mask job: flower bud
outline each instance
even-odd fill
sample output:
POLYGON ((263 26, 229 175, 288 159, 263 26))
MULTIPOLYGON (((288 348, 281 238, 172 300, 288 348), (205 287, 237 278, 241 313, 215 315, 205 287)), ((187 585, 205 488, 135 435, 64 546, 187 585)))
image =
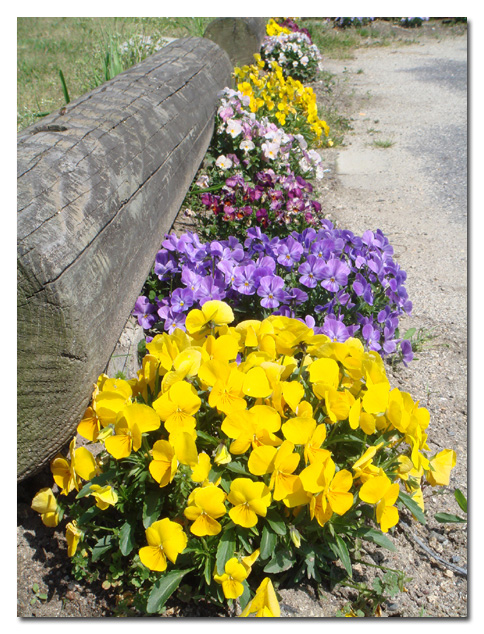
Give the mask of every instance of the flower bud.
POLYGON ((291 526, 289 530, 291 539, 296 548, 299 548, 301 544, 301 536, 299 532, 295 527, 291 526))

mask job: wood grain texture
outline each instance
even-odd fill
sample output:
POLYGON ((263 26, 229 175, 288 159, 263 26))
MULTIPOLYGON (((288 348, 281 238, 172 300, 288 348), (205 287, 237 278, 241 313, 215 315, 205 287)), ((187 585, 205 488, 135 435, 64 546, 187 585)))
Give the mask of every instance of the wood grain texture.
POLYGON ((204 37, 212 40, 225 50, 229 56, 231 61, 234 66, 239 66, 254 64, 253 54, 259 52, 261 47, 262 42, 266 34, 266 28, 267 18, 257 17, 222 17, 216 19, 209 24, 205 30, 204 37))
POLYGON ((211 140, 218 91, 230 83, 231 64, 225 52, 208 39, 186 38, 172 42, 158 53, 68 105, 65 115, 53 114, 20 133, 18 140, 18 480, 34 474, 70 440, 90 398, 94 381, 105 368, 152 265, 164 233, 169 230, 211 140))

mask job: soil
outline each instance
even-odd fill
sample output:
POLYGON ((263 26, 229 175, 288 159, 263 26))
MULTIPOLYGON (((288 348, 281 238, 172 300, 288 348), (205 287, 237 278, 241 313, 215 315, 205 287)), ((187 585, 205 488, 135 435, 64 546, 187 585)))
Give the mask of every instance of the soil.
MULTIPOLYGON (((406 286, 413 305, 412 317, 404 318, 401 331, 414 326, 422 337, 416 357, 407 367, 386 365, 390 383, 409 393, 430 411, 429 446, 432 452, 451 447, 457 451, 457 465, 453 471, 449 487, 423 490, 428 523, 419 525, 406 511, 401 513, 402 522, 390 533, 396 553, 374 547, 362 553, 363 561, 403 571, 405 590, 381 604, 381 617, 467 617, 467 524, 440 524, 434 518, 436 511, 463 515, 454 498, 455 488, 467 495, 467 231, 466 145, 467 123, 467 32, 444 29, 422 31, 415 43, 357 50, 352 60, 323 60, 323 69, 333 77, 313 85, 317 93, 320 114, 333 107, 351 126, 343 145, 322 152, 329 170, 320 187, 319 200, 334 222, 360 235, 367 229, 381 228, 395 248, 397 260, 408 275, 406 286)), ((17 505, 17 617, 99 617, 116 615, 116 595, 99 586, 77 583, 71 576, 63 531, 45 527, 29 507, 33 496, 42 486, 52 486, 49 469, 19 485, 17 505), (47 598, 35 598, 34 583, 47 598)), ((307 587, 280 591, 282 617, 333 617, 357 596, 350 588, 307 587)), ((130 354, 122 360, 124 370, 135 368, 134 342, 141 332, 130 319, 115 354, 130 354)), ((165 616, 225 616, 205 605, 171 604, 165 616)), ((358 563, 353 578, 371 584, 378 569, 358 563)))

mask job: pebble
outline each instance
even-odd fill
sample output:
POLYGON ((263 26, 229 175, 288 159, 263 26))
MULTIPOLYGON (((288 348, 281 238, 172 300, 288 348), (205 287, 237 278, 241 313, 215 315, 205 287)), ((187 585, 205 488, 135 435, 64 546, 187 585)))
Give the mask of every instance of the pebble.
POLYGON ((454 572, 451 570, 448 569, 444 571, 444 575, 450 578, 454 577, 454 572))
POLYGON ((462 558, 458 555, 453 555, 451 558, 451 562, 454 563, 458 563, 461 559, 462 558))

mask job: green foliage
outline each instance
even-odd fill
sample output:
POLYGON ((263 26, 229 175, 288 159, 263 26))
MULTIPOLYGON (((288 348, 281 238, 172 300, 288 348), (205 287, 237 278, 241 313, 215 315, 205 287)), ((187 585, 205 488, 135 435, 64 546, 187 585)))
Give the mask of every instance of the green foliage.
MULTIPOLYGON (((467 522, 467 519, 456 515, 448 513, 441 512, 434 515, 434 516, 437 521, 441 523, 455 523, 459 524, 467 522)), ((455 489, 454 494, 456 500, 459 506, 464 513, 467 514, 467 500, 463 493, 459 489, 455 489)))
POLYGON ((31 599, 30 602, 31 605, 35 605, 38 602, 42 602, 47 601, 48 597, 49 596, 45 593, 40 592, 39 584, 35 583, 32 586, 32 591, 34 595, 31 599))

